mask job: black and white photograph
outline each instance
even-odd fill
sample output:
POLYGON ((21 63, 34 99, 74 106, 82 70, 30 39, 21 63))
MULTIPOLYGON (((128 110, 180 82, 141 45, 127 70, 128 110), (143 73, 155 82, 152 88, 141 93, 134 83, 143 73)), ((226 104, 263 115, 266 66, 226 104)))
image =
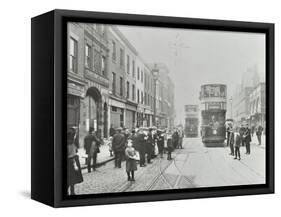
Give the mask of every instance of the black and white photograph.
POLYGON ((266 38, 264 33, 155 27, 143 26, 115 25, 96 23, 68 22, 67 29, 67 151, 67 187, 68 195, 77 195, 181 189, 251 185, 266 184, 266 148, 266 38))

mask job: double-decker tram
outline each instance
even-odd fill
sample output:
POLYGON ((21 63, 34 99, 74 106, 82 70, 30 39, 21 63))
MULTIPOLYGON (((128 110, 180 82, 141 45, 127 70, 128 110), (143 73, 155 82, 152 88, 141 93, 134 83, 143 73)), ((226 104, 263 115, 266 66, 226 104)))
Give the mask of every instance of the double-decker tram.
POLYGON ((227 87, 223 84, 207 84, 201 86, 200 97, 201 122, 201 132, 202 142, 207 146, 220 146, 224 144, 226 130, 225 127, 226 105, 227 87))
POLYGON ((185 105, 185 136, 188 137, 197 137, 198 135, 199 117, 199 106, 197 105, 185 105))

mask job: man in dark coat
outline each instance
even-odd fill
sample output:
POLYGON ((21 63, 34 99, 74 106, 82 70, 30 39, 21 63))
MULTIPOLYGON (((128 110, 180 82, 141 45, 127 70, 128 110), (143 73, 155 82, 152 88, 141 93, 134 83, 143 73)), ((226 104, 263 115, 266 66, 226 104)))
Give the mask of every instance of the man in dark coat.
POLYGON ((183 149, 182 142, 183 144, 183 136, 184 138, 183 130, 179 129, 178 132, 178 147, 179 149, 183 149))
POLYGON ((154 141, 152 133, 152 129, 150 127, 147 137, 146 142, 146 146, 147 162, 149 164, 153 162, 151 160, 154 147, 154 141))
POLYGON ((229 136, 228 134, 228 145, 230 148, 230 155, 234 156, 234 132, 232 127, 229 127, 228 132, 229 136))
POLYGON ((227 135, 227 144, 226 142, 227 146, 229 146, 230 132, 230 131, 232 128, 233 127, 229 124, 231 123, 229 123, 226 129, 227 135))
POLYGON ((133 146, 136 150, 136 141, 137 135, 135 130, 134 128, 131 132, 130 137, 129 135, 129 139, 133 140, 132 141, 133 146))
POLYGON ((115 157, 115 168, 121 168, 121 163, 123 154, 125 150, 125 138, 123 134, 121 132, 122 128, 117 128, 116 133, 113 137, 112 142, 112 149, 114 153, 115 157))
POLYGON ((164 147, 164 143, 165 139, 164 134, 163 135, 162 131, 158 130, 156 136, 157 146, 160 157, 161 158, 163 158, 164 147))
POLYGON ((259 145, 261 145, 261 136, 263 131, 263 127, 260 125, 257 127, 256 134, 258 141, 259 145))
POLYGON ((145 146, 146 144, 145 135, 142 129, 139 129, 139 130, 134 141, 134 145, 136 149, 139 153, 140 157, 140 167, 142 167, 146 166, 145 163, 145 146))
POLYGON ((95 171, 97 156, 97 155, 99 151, 99 147, 101 143, 101 142, 98 137, 97 137, 93 128, 92 128, 89 130, 89 134, 84 138, 84 147, 86 151, 87 156, 88 154, 87 160, 87 164, 88 172, 90 173, 91 171, 91 167, 93 167, 93 171, 95 171), (91 162, 93 159, 93 166, 91 166, 91 162))
POLYGON ((240 135, 242 135, 242 143, 241 141, 242 146, 245 146, 245 139, 243 137, 244 134, 246 129, 242 124, 239 130, 240 135))
POLYGON ((246 154, 250 155, 248 154, 250 154, 250 149, 251 135, 251 131, 247 123, 246 128, 243 135, 243 139, 245 143, 246 147, 246 154))
POLYGON ((167 156, 167 160, 172 160, 172 156, 171 156, 173 149, 174 151, 174 146, 172 136, 168 134, 167 139, 167 152, 168 150, 167 156))
POLYGON ((174 149, 177 148, 178 145, 179 135, 177 131, 178 130, 175 130, 172 136, 172 141, 174 149))
POLYGON ((130 132, 128 128, 125 128, 123 129, 125 140, 126 145, 128 142, 128 138, 131 136, 130 132))

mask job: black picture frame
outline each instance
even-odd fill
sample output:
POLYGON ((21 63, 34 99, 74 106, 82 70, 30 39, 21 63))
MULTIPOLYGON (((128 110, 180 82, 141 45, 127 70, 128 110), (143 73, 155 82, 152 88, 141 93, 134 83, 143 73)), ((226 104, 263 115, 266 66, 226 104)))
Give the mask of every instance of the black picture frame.
POLYGON ((61 10, 54 10, 31 19, 31 60, 32 98, 31 113, 32 119, 31 170, 32 174, 31 181, 31 198, 54 207, 60 207, 122 203, 200 198, 274 193, 274 23, 264 23, 218 20, 170 17, 126 14, 80 11, 61 10), (66 196, 64 190, 65 178, 64 163, 66 158, 63 154, 65 150, 63 144, 66 140, 66 96, 66 48, 66 26, 66 22, 92 22, 108 24, 119 24, 176 28, 184 28, 262 33, 266 33, 266 125, 266 184, 258 185, 200 188, 146 192, 134 192, 94 195, 66 196))

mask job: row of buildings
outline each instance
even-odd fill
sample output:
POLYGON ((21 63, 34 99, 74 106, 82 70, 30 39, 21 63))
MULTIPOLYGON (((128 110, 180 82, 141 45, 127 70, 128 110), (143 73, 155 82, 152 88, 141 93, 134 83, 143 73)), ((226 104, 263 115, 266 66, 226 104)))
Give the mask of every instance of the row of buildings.
POLYGON ((94 128, 100 137, 103 138, 109 137, 109 128, 125 127, 132 129, 138 127, 145 126, 172 127, 175 115, 174 108, 174 85, 169 76, 169 69, 162 63, 146 63, 134 47, 116 26, 110 25, 83 23, 68 23, 68 69, 67 76, 68 80, 67 95, 67 121, 68 127, 76 126, 79 130, 79 135, 81 139, 87 134, 90 128, 94 128))
POLYGON ((261 125, 265 129, 266 112, 265 85, 264 79, 260 78, 257 72, 257 68, 255 66, 254 69, 251 68, 247 70, 248 78, 243 78, 243 82, 239 86, 236 93, 231 100, 231 117, 239 124, 240 124, 246 121, 250 126, 255 127, 261 125))

